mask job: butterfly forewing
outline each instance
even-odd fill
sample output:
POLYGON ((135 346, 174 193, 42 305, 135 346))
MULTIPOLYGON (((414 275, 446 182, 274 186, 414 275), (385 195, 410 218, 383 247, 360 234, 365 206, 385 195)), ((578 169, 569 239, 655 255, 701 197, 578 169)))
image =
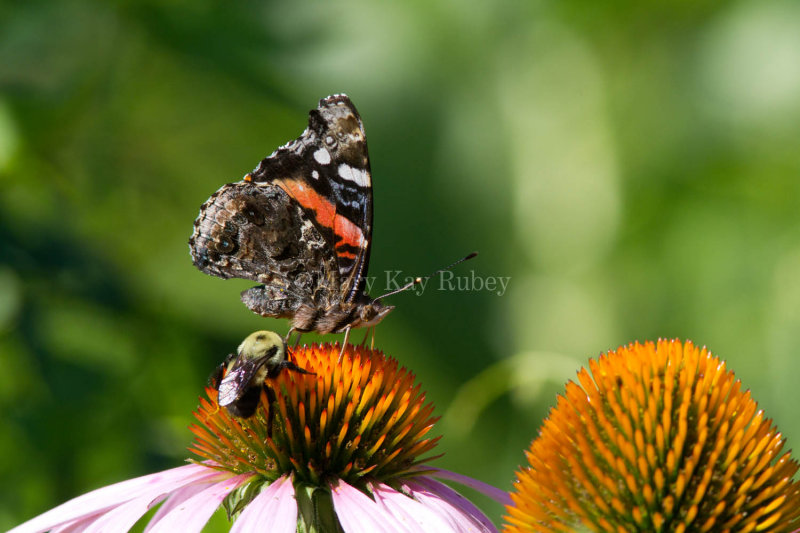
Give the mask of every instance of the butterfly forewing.
POLYGON ((320 101, 319 107, 310 113, 308 127, 300 138, 279 149, 263 160, 249 176, 256 183, 273 183, 280 187, 300 205, 330 245, 337 262, 342 300, 350 302, 363 290, 363 280, 368 267, 372 227, 372 183, 366 139, 361 118, 349 98, 344 95, 334 95, 320 101))

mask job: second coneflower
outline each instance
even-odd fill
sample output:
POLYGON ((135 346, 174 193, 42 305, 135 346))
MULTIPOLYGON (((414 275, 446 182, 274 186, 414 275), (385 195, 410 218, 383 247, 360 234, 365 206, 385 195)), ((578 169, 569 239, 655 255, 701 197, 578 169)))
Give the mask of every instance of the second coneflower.
POLYGON ((325 344, 289 350, 294 363, 313 374, 285 371, 266 381, 275 395, 263 393, 255 414, 248 418, 234 417, 217 403, 218 391, 210 387, 195 415, 199 423, 191 428, 197 438, 190 450, 200 458, 200 462, 103 488, 66 503, 18 527, 14 532, 33 532, 65 527, 108 527, 125 532, 151 507, 162 504, 148 523, 147 531, 200 531, 215 509, 223 505, 234 522, 232 531, 342 531, 346 532, 415 531, 491 532, 497 530, 480 510, 451 488, 432 477, 447 479, 475 488, 505 504, 510 501, 505 493, 475 480, 426 465, 439 438, 429 436, 435 420, 433 409, 412 374, 380 352, 347 345, 340 363, 340 346, 325 344))
POLYGON ((527 454, 529 466, 519 471, 505 531, 609 531, 788 532, 800 527, 800 484, 792 479, 799 465, 782 449, 785 441, 721 359, 687 342, 661 341, 626 346, 602 356, 577 374, 579 383, 570 382, 527 454))

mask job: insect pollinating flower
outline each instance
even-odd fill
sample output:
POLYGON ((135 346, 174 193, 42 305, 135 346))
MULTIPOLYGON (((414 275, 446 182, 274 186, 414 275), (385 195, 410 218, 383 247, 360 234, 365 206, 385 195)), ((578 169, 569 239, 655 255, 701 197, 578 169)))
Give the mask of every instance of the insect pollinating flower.
MULTIPOLYGON (((218 404, 227 409, 230 414, 247 419, 254 414, 259 403, 262 389, 268 394, 270 406, 275 401, 274 390, 265 386, 266 379, 275 377, 284 370, 307 374, 310 373, 286 359, 286 346, 283 338, 271 331, 257 331, 246 338, 237 349, 236 353, 230 354, 217 370, 211 378, 212 386, 218 390, 218 404)), ((272 426, 269 420, 266 425, 272 426)), ((274 412, 269 410, 270 416, 274 412)))
POLYGON ((518 472, 505 532, 539 531, 737 531, 788 532, 800 529, 800 484, 793 479, 799 464, 787 452, 781 453, 785 441, 721 359, 689 343, 662 340, 657 343, 632 344, 605 354, 578 372, 579 384, 570 381, 527 453, 529 465, 518 472))
MULTIPOLYGON (((148 532, 199 531, 221 504, 234 522, 231 531, 346 531, 426 531, 491 532, 497 530, 481 511, 456 491, 434 478, 453 480, 481 491, 503 503, 511 503, 506 493, 470 478, 428 466, 438 439, 429 435, 437 418, 412 374, 378 351, 346 345, 341 363, 339 345, 314 345, 288 350, 288 360, 280 355, 269 332, 257 332, 238 349, 245 361, 267 359, 264 386, 251 379, 220 381, 218 387, 227 394, 228 408, 219 406, 220 391, 210 386, 195 413, 198 423, 190 428, 197 437, 190 449, 199 459, 191 464, 109 486, 69 501, 13 529, 13 533, 94 529, 98 531, 127 531, 150 509, 161 504, 147 524, 148 532), (231 413, 230 406, 236 406, 253 388, 259 393, 252 415, 244 418, 231 413), (280 371, 288 361, 307 372, 280 371)), ((229 377, 241 366, 229 361, 229 377)))
MULTIPOLYGON (((417 278, 402 287, 387 287, 388 292, 372 299, 367 293, 366 285, 372 240, 373 218, 372 178, 364 126, 356 107, 346 94, 335 94, 320 100, 317 108, 309 112, 308 125, 300 137, 277 149, 240 181, 224 185, 201 206, 189 243, 193 263, 202 272, 219 277, 248 279, 263 284, 243 291, 240 298, 248 308, 259 315, 291 319, 291 332, 345 333, 344 346, 352 328, 370 328, 378 324, 395 307, 383 303, 383 299, 421 282, 424 278, 417 278)), ((473 252, 447 268, 478 255, 473 252)))

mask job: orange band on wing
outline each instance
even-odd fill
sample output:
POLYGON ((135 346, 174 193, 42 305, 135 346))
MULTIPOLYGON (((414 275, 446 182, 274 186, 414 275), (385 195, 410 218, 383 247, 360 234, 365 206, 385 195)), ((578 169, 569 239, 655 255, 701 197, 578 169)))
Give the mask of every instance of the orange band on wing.
MULTIPOLYGON (((364 237, 362 230, 347 218, 336 213, 334 204, 329 200, 308 186, 296 180, 275 180, 274 183, 280 186, 283 190, 297 201, 302 207, 313 211, 318 224, 332 229, 335 236, 341 242, 337 242, 337 248, 342 245, 347 245, 357 248, 362 248, 364 237)), ((352 254, 337 252, 338 255, 350 256, 352 254)))
POLYGON ((345 257, 349 259, 354 260, 356 259, 356 255, 350 251, 346 249, 341 249, 344 248, 340 245, 341 246, 337 246, 337 256, 341 257, 345 257))
POLYGON ((276 180, 274 183, 278 185, 288 194, 292 197, 304 208, 314 211, 317 222, 321 225, 333 229, 334 225, 335 209, 334 205, 326 198, 322 196, 310 187, 294 180, 276 180))
POLYGON ((344 252, 338 249, 345 245, 358 249, 362 248, 364 240, 364 236, 362 230, 345 217, 337 214, 334 223, 334 233, 341 241, 337 243, 337 251, 338 255, 348 257, 355 259, 355 255, 350 252, 344 252))

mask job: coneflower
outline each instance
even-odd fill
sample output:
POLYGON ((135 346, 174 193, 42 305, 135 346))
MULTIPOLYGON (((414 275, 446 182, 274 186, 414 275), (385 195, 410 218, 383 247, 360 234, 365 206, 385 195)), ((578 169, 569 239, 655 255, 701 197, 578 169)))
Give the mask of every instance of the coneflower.
POLYGON ((429 435, 437 418, 412 374, 378 351, 347 346, 339 363, 340 346, 325 344, 289 350, 295 364, 313 374, 283 371, 265 383, 275 394, 263 394, 253 417, 239 419, 217 404, 217 390, 208 388, 195 415, 199 423, 191 428, 197 438, 190 449, 200 462, 102 488, 68 502, 13 529, 14 533, 46 531, 127 531, 152 507, 162 504, 147 524, 147 532, 199 531, 221 504, 234 522, 231 531, 334 531, 355 532, 390 531, 423 531, 488 532, 497 530, 481 511, 468 500, 433 477, 453 480, 477 489, 504 503, 510 503, 507 494, 475 480, 426 465, 439 439, 429 435))
POLYGON ((763 532, 790 532, 800 527, 800 484, 792 479, 799 466, 783 448, 785 441, 722 360, 688 342, 662 340, 657 343, 632 344, 603 355, 577 374, 579 383, 569 382, 527 453, 529 465, 518 472, 505 532, 542 531, 763 532))

